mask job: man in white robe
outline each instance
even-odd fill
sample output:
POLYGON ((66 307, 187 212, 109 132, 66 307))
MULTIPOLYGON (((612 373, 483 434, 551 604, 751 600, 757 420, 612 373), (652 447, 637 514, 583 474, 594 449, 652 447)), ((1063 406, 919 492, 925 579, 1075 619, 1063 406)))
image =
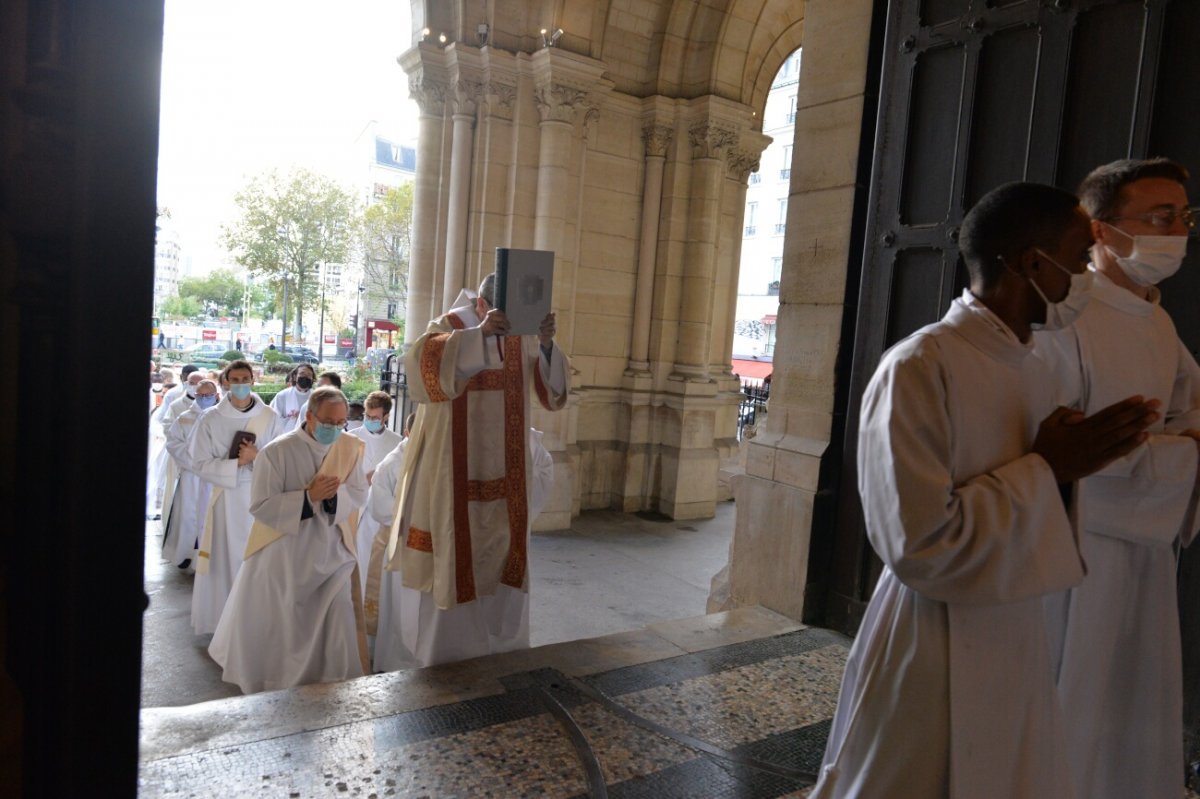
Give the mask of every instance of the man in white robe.
POLYGON ((1055 693, 1041 599, 1082 580, 1084 567, 1062 489, 1139 444, 1156 405, 1135 397, 1090 417, 1052 406, 1052 383, 1028 344, 1032 324, 1063 325, 1086 300, 1087 281, 1081 279, 1091 239, 1086 216, 1072 195, 1048 186, 1009 184, 987 194, 965 217, 958 242, 970 274, 970 290, 954 302, 943 319, 916 332, 886 352, 863 397, 858 449, 859 485, 868 537, 885 565, 849 657, 815 798, 947 797, 951 799, 1076 798, 1065 761, 1066 744, 1055 693))
MULTIPOLYGON (((399 605, 405 613, 399 624, 408 655, 421 667, 527 647, 529 497, 533 464, 528 435, 532 394, 547 411, 561 410, 566 404, 569 381, 567 359, 554 340, 555 314, 545 316, 537 336, 506 336, 510 322, 494 305, 494 275, 487 276, 475 298, 463 291, 455 308, 433 322, 407 353, 406 369, 414 399, 421 404, 407 449, 386 557, 388 569, 401 572, 399 605)), ((376 669, 389 669, 404 665, 404 653, 391 653, 382 639, 376 639, 376 669)), ((397 626, 384 616, 392 603, 379 596, 380 626, 397 626)))
POLYGON ((294 371, 294 385, 284 389, 275 395, 271 402, 271 406, 279 416, 283 425, 282 432, 289 432, 295 428, 301 419, 300 413, 302 407, 307 401, 315 381, 315 370, 307 364, 300 364, 294 371))
MULTIPOLYGON (((420 662, 412 653, 418 646, 415 635, 423 626, 428 629, 449 618, 445 611, 439 612, 427 594, 403 590, 399 572, 382 570, 381 581, 378 591, 379 601, 387 603, 387 610, 372 609, 379 617, 378 631, 374 632, 373 663, 374 671, 388 671, 418 666, 420 662), (407 608, 401 603, 404 598, 417 601, 414 606, 407 608)), ((403 467, 407 437, 378 467, 368 495, 369 522, 383 537, 391 528, 396 507, 395 496, 403 467)), ((531 428, 529 432, 529 446, 533 464, 529 500, 530 525, 536 520, 549 496, 554 476, 554 460, 542 442, 543 432, 531 428)), ((519 646, 529 646, 529 604, 527 593, 508 624, 517 632, 511 636, 519 646)), ((364 570, 371 566, 369 542, 364 570)), ((360 565, 364 561, 360 538, 360 565)))
POLYGON ((321 388, 313 392, 310 410, 301 426, 273 441, 261 451, 255 467, 251 509, 256 522, 241 571, 208 652, 223 669, 223 680, 236 684, 246 693, 363 676, 366 652, 358 590, 352 521, 366 501, 367 486, 362 466, 362 442, 342 433, 347 411, 346 397, 336 388, 321 388))
POLYGON ((167 482, 167 470, 169 459, 164 447, 166 432, 169 426, 168 416, 171 405, 183 395, 188 378, 198 368, 191 364, 186 364, 181 370, 182 382, 171 387, 163 396, 161 405, 151 414, 150 439, 150 451, 148 461, 147 498, 147 518, 160 519, 167 482))
POLYGON ((1183 693, 1180 634, 1175 574, 1178 548, 1191 542, 1197 530, 1195 511, 1198 464, 1196 440, 1180 433, 1200 427, 1200 367, 1180 340, 1154 285, 1177 271, 1185 251, 1190 220, 1184 167, 1166 159, 1119 161, 1095 169, 1080 186, 1081 201, 1092 217, 1094 297, 1076 324, 1067 330, 1035 334, 1036 351, 1063 380, 1064 402, 1090 413, 1131 392, 1162 400, 1164 415, 1146 444, 1080 483, 1081 543, 1089 574, 1079 586, 1046 601, 1050 627, 1060 660, 1058 688, 1070 734, 1069 754, 1078 792, 1089 799, 1181 796, 1183 788, 1183 693))
POLYGON ((225 371, 230 391, 220 403, 202 416, 193 435, 190 450, 193 470, 213 487, 197 557, 197 569, 192 598, 192 626, 197 635, 214 633, 242 560, 252 522, 250 511, 250 491, 256 457, 260 449, 282 432, 280 420, 276 413, 252 392, 254 377, 252 369, 246 361, 233 361, 225 371), (254 433, 256 443, 243 442, 232 459, 229 454, 236 434, 242 431, 254 433))
POLYGON ((162 503, 162 532, 164 540, 172 535, 168 525, 170 514, 174 499, 174 493, 178 485, 179 471, 176 458, 170 456, 169 449, 165 446, 170 437, 169 433, 175 422, 194 402, 197 388, 205 376, 196 368, 186 376, 183 393, 169 405, 160 420, 164 436, 165 466, 163 480, 162 503))
POLYGON ((215 381, 203 380, 196 384, 193 403, 177 417, 167 434, 166 448, 174 462, 178 476, 176 485, 172 492, 173 499, 165 515, 163 550, 164 558, 181 568, 187 568, 193 558, 203 530, 204 518, 211 493, 211 485, 200 478, 193 469, 190 451, 190 443, 196 424, 205 411, 215 406, 219 399, 215 381))
POLYGON ((387 427, 393 402, 391 396, 381 390, 369 393, 364 403, 365 407, 363 425, 347 432, 363 441, 365 446, 364 459, 364 469, 370 483, 374 471, 383 459, 399 445, 403 436, 387 427))

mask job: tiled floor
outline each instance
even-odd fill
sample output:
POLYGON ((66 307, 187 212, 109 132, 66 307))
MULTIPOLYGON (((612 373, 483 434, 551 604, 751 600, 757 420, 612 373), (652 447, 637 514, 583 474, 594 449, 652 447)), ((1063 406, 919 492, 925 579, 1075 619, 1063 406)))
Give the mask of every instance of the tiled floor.
POLYGON ((849 639, 826 631, 800 628, 782 616, 757 608, 657 625, 638 632, 545 647, 420 671, 377 675, 350 682, 143 712, 141 796, 186 797, 278 796, 445 797, 771 797, 807 795, 824 746, 849 639))

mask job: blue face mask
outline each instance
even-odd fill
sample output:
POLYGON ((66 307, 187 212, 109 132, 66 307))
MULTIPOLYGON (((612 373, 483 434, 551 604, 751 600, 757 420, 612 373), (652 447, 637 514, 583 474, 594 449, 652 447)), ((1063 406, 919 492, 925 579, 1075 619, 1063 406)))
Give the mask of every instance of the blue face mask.
POLYGON ((330 445, 335 442, 342 432, 342 428, 336 425, 322 423, 318 422, 313 431, 313 436, 316 441, 323 445, 330 445))
POLYGON ((244 400, 250 396, 252 389, 252 385, 248 384, 230 384, 230 392, 237 400, 244 400))
POLYGON ((197 395, 195 399, 195 404, 202 409, 207 409, 212 407, 217 403, 218 399, 216 395, 197 395))
POLYGON ((363 420, 362 426, 370 433, 377 433, 383 428, 383 424, 382 420, 377 420, 368 418, 363 420))

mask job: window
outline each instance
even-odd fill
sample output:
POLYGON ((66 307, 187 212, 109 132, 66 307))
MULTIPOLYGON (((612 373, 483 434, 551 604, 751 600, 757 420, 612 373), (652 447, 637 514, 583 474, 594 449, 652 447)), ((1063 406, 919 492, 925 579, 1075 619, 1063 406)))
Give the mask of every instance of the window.
POLYGON ((750 202, 746 204, 745 221, 745 236, 751 236, 755 235, 756 231, 755 219, 758 202, 750 202))
POLYGON ((758 185, 761 181, 761 174, 758 172, 752 172, 749 177, 749 185, 758 185))
POLYGON ((792 159, 792 145, 788 144, 783 147, 782 167, 780 171, 780 178, 785 180, 790 179, 790 166, 792 159))
POLYGON ((778 217, 775 226, 775 234, 783 234, 786 225, 787 209, 787 199, 780 199, 778 202, 778 217))
POLYGON ((782 257, 772 257, 772 280, 777 282, 781 279, 782 269, 782 257))
POLYGON ((794 94, 789 97, 789 110, 787 114, 787 124, 795 124, 797 108, 797 95, 794 94))
POLYGON ((387 306, 387 318, 390 320, 394 320, 397 314, 397 303, 393 302, 389 302, 387 306))

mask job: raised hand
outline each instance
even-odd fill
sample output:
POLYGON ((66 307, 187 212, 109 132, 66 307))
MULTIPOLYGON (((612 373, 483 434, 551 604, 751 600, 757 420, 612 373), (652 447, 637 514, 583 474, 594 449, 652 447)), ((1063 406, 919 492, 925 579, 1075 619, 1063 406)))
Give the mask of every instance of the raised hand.
POLYGON ((509 321, 503 311, 494 308, 488 311, 484 319, 480 325, 481 330, 484 336, 502 335, 507 335, 511 326, 509 321))
POLYGON ((1063 407, 1058 408, 1041 423, 1032 450, 1044 458, 1053 470, 1056 480, 1061 483, 1073 482, 1099 470, 1112 461, 1130 452, 1147 439, 1146 428, 1158 419, 1159 400, 1145 400, 1140 396, 1132 396, 1085 418, 1081 412, 1063 407))
POLYGON ((541 321, 539 329, 539 342, 542 347, 549 347, 552 343, 554 337, 556 333, 556 316, 552 311, 541 321))

